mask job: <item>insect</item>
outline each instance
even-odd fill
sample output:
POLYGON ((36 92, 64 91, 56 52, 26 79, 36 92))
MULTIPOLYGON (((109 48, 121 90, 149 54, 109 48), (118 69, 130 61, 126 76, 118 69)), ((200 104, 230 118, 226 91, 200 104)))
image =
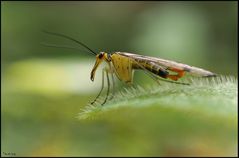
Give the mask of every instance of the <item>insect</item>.
MULTIPOLYGON (((45 31, 45 33, 65 38, 75 42, 79 44, 87 50, 92 54, 96 56, 96 60, 92 70, 90 74, 90 79, 94 82, 96 70, 102 62, 105 62, 109 65, 102 70, 102 85, 100 90, 94 101, 90 104, 94 104, 101 94, 104 87, 104 78, 106 75, 107 81, 107 94, 102 104, 100 105, 104 105, 108 99, 111 84, 110 83, 110 75, 112 79, 112 95, 111 100, 114 95, 115 88, 114 74, 120 80, 128 84, 132 84, 133 82, 134 70, 139 69, 143 70, 151 77, 158 82, 159 78, 170 79, 165 81, 182 84, 188 84, 179 82, 177 81, 186 74, 185 73, 202 77, 212 77, 217 75, 212 72, 196 67, 173 61, 163 59, 159 58, 140 55, 131 53, 121 52, 108 53, 104 52, 96 53, 86 45, 79 41, 68 36, 62 34, 45 31)), ((48 46, 68 48, 79 49, 74 47, 66 47, 54 45, 46 45, 48 46)))

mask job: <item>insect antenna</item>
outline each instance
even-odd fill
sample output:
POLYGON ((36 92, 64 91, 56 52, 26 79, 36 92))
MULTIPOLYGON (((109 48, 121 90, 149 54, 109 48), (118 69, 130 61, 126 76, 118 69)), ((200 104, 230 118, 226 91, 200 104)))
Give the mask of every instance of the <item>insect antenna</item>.
POLYGON ((65 38, 75 42, 79 44, 88 50, 95 55, 97 55, 97 53, 95 52, 86 45, 79 41, 73 38, 63 34, 51 32, 43 30, 44 33, 57 36, 65 38))
POLYGON ((41 45, 49 47, 61 48, 65 48, 70 49, 79 50, 85 52, 87 51, 81 49, 77 47, 74 47, 66 45, 61 45, 51 44, 45 43, 41 43, 41 45))

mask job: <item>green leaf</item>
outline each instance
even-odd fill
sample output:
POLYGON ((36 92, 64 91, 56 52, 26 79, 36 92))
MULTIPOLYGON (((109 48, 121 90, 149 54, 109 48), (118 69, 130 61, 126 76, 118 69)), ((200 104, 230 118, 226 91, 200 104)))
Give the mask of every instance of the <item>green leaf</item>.
POLYGON ((121 152, 115 155, 120 156, 182 156, 237 156, 237 78, 230 76, 220 76, 213 78, 189 78, 184 80, 191 83, 189 86, 169 83, 161 83, 162 85, 155 85, 145 88, 138 86, 124 89, 116 94, 115 98, 101 106, 104 97, 95 105, 87 105, 77 117, 81 120, 87 120, 94 124, 100 122, 103 129, 106 125, 110 129, 104 138, 116 142, 117 146, 121 152))
POLYGON ((237 79, 232 76, 218 76, 220 77, 208 78, 189 78, 184 80, 192 82, 190 85, 181 85, 170 83, 164 83, 161 85, 153 85, 144 89, 140 86, 126 88, 122 91, 118 92, 113 99, 109 101, 103 106, 99 103, 103 102, 104 97, 101 97, 95 105, 89 105, 84 108, 79 114, 78 118, 81 119, 95 118, 96 116, 111 112, 112 110, 116 110, 120 108, 127 107, 135 108, 135 109, 152 106, 159 107, 165 107, 173 109, 179 111, 188 111, 192 112, 196 114, 211 115, 216 115, 221 117, 234 118, 237 114, 236 110, 237 106, 237 79))

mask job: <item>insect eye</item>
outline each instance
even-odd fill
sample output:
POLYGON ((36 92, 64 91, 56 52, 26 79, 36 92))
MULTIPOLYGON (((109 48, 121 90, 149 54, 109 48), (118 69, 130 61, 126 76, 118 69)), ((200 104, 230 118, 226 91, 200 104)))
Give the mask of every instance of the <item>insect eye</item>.
POLYGON ((99 56, 99 58, 102 58, 103 57, 103 53, 100 53, 99 56))

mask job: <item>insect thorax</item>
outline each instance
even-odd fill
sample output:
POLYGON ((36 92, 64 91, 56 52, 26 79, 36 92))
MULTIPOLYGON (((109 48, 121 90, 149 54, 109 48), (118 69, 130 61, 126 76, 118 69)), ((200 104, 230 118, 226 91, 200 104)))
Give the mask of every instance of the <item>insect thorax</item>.
POLYGON ((122 81, 126 82, 127 83, 132 82, 133 77, 132 64, 132 60, 129 58, 116 53, 114 53, 110 55, 111 59, 111 60, 114 67, 114 69, 118 78, 122 81))

